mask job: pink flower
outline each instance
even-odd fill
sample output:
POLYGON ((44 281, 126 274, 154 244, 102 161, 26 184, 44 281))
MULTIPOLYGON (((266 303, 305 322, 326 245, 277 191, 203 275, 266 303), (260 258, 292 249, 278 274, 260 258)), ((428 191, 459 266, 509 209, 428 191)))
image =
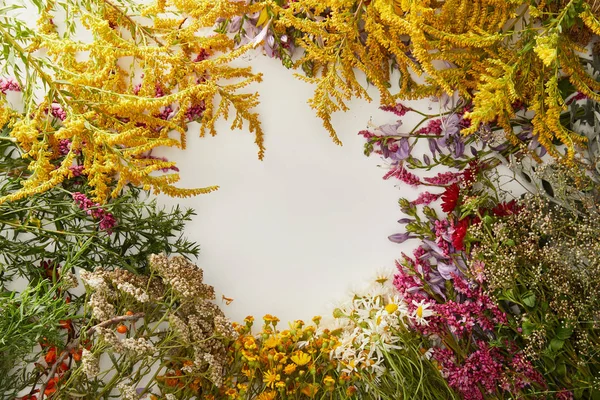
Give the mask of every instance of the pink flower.
POLYGON ((405 115, 408 112, 413 110, 409 107, 407 107, 400 103, 398 103, 394 106, 383 106, 379 108, 383 110, 391 112, 401 117, 405 115))
POLYGON ((106 231, 109 235, 112 234, 112 229, 116 226, 117 222, 113 215, 102 208, 99 203, 94 203, 84 194, 79 192, 75 192, 71 195, 76 205, 88 215, 97 220, 100 220, 99 227, 102 230, 106 231))
POLYGON ((384 175, 383 179, 388 179, 392 177, 395 177, 403 182, 408 184, 412 186, 417 186, 421 184, 420 179, 415 175, 406 170, 403 165, 399 164, 392 167, 390 171, 384 175))
POLYGON ((441 195, 442 194, 433 194, 427 191, 424 192, 419 194, 418 198, 412 202, 412 204, 417 205, 428 205, 433 202, 439 199, 441 195))
POLYGON ((17 81, 12 78, 0 78, 0 92, 2 92, 2 94, 6 94, 7 91, 21 92, 21 88, 17 81))
POLYGON ((50 112, 52 116, 63 121, 67 118, 67 114, 66 113, 58 103, 52 103, 50 112))
POLYGON ((203 101, 198 102, 200 103, 190 106, 186 112, 186 119, 189 121, 193 121, 197 120, 201 118, 206 108, 204 101, 203 101))
MULTIPOLYGON (((209 58, 210 54, 206 49, 202 48, 199 52, 197 56, 195 57, 193 61, 195 62, 199 62, 205 60, 209 58)), ((240 19, 241 21, 241 18, 240 19)))
POLYGON ((442 126, 442 120, 440 119, 434 119, 436 120, 431 120, 429 121, 427 126, 416 131, 420 134, 428 134, 432 135, 439 136, 443 133, 442 126))
POLYGON ((424 178, 425 181, 434 185, 445 186, 449 184, 455 183, 460 180, 462 175, 461 173, 452 172, 448 172, 440 173, 433 177, 428 177, 424 178))
POLYGON ((73 177, 78 177, 82 175, 84 170, 84 166, 82 165, 74 165, 69 167, 69 171, 70 171, 73 177))

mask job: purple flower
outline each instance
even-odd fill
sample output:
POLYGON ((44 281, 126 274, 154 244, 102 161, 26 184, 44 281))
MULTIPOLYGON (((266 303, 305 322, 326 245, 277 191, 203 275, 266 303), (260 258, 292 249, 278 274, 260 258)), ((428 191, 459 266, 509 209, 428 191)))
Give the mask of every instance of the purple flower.
POLYGON ((402 124, 402 122, 398 120, 396 124, 387 124, 379 126, 377 129, 379 131, 384 135, 387 136, 397 136, 399 133, 399 129, 402 124))
POLYGON ((243 20, 241 16, 236 16, 231 19, 231 20, 228 27, 228 31, 231 33, 234 33, 239 31, 241 27, 242 23, 243 20))
POLYGON ((453 114, 442 120, 441 127, 441 132, 444 136, 439 140, 439 144, 443 147, 449 147, 454 150, 454 156, 458 158, 464 154, 465 145, 462 137, 460 133, 461 125, 460 127, 461 119, 457 114, 453 114))
POLYGON ((395 161, 398 161, 406 159, 410 154, 410 149, 409 142, 407 138, 402 138, 396 143, 400 143, 397 146, 397 150, 393 153, 391 155, 391 159, 395 161))
POLYGON ((408 233, 397 233, 392 235, 391 235, 387 238, 391 241, 395 243, 402 243, 409 239, 415 238, 408 233))
POLYGON ((456 266, 452 264, 448 264, 440 262, 438 262, 437 266, 437 270, 442 277, 446 280, 451 280, 453 276, 453 275, 457 275, 459 272, 456 266))
POLYGON ((432 155, 435 157, 436 153, 437 152, 441 153, 440 145, 439 144, 437 139, 429 138, 428 141, 429 148, 432 155))

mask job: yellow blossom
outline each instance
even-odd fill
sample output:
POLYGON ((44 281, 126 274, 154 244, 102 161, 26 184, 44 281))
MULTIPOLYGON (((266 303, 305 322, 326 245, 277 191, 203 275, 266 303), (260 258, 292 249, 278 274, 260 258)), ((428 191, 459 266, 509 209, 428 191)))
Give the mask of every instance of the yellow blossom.
POLYGON ((258 395, 257 400, 273 400, 276 398, 277 392, 271 391, 265 391, 258 395))
POLYGON ((311 398, 313 398, 317 393, 319 389, 320 388, 316 385, 312 384, 308 384, 303 387, 302 386, 301 393, 311 398))
POLYGON ((290 375, 295 372, 296 368, 296 364, 291 363, 287 365, 286 366, 284 369, 284 373, 288 375, 290 375))
POLYGON ((335 379, 328 375, 323 379, 323 381, 324 385, 328 386, 332 386, 335 385, 336 382, 335 379))
POLYGON ((303 366, 310 362, 311 360, 311 356, 301 351, 297 351, 291 358, 292 361, 299 366, 303 366))
POLYGON ((394 303, 390 303, 385 306, 385 309, 388 314, 392 314, 396 311, 398 310, 398 305, 394 303))
POLYGON ((263 378, 263 382, 266 383, 268 387, 273 388, 276 382, 280 380, 280 374, 276 374, 276 373, 269 370, 264 374, 263 378))

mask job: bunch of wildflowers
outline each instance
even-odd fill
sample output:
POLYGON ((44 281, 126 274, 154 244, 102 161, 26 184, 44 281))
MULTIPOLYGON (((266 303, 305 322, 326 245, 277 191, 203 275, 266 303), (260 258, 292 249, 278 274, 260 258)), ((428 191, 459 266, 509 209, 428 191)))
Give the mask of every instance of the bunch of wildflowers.
POLYGON ((137 275, 121 269, 80 273, 87 292, 84 308, 84 320, 78 323, 62 346, 55 348, 53 357, 46 356, 46 360, 51 368, 38 387, 33 387, 30 392, 60 398, 74 392, 92 394, 96 397, 119 393, 122 398, 142 399, 151 396, 169 396, 186 399, 208 393, 222 384, 227 352, 226 344, 237 336, 232 326, 215 303, 213 288, 202 282, 202 270, 179 255, 170 259, 163 255, 153 255, 150 260, 150 275, 137 275), (169 270, 177 271, 180 280, 175 282, 169 274, 169 270), (76 359, 70 358, 69 353, 78 353, 76 359), (144 384, 151 372, 155 377, 144 384), (67 370, 61 366, 68 360, 67 370))
POLYGON ((333 356, 338 362, 342 376, 349 375, 355 379, 354 385, 363 395, 377 398, 386 399, 395 397, 431 399, 442 398, 453 399, 455 395, 445 382, 427 352, 427 343, 423 341, 419 334, 409 329, 414 324, 429 324, 429 320, 434 314, 422 303, 407 304, 405 299, 394 286, 392 273, 381 273, 371 285, 333 311, 334 323, 340 332, 340 344, 334 351, 333 356), (428 379, 423 379, 424 374, 428 379))
MULTIPOLYGON (((329 356, 338 344, 338 338, 328 330, 319 330, 317 325, 307 325, 300 321, 291 322, 289 329, 280 330, 276 327, 280 319, 266 314, 263 319, 264 323, 259 334, 252 333, 253 317, 246 317, 244 325, 234 325, 239 338, 228 348, 228 371, 223 385, 213 398, 224 398, 239 399, 248 398, 269 399, 308 398, 319 397, 328 393, 338 393, 345 388, 336 374, 336 364, 329 356)), ((320 318, 316 317, 313 321, 318 325, 320 318)))
MULTIPOLYGON (((423 115, 423 119, 409 134, 402 134, 401 121, 394 125, 386 125, 359 133, 367 138, 366 153, 379 153, 388 161, 390 170, 383 178, 395 178, 405 184, 425 188, 415 200, 400 199, 401 210, 408 216, 399 222, 406 224, 406 232, 389 236, 391 240, 400 243, 416 237, 422 241, 413 252, 413 256, 403 255, 403 259, 397 262, 398 271, 393 282, 407 306, 407 312, 416 317, 408 322, 410 327, 428 339, 431 356, 438 364, 449 385, 465 399, 481 399, 509 394, 522 396, 548 389, 546 383, 514 338, 506 338, 504 331, 510 331, 509 317, 500 303, 487 293, 481 281, 474 280, 469 269, 475 244, 470 232, 481 224, 500 217, 516 214, 519 209, 518 203, 497 197, 503 194, 497 188, 495 167, 506 158, 522 157, 530 152, 543 153, 543 147, 538 146, 523 150, 493 135, 494 127, 480 133, 480 138, 470 137, 465 139, 460 132, 470 125, 463 115, 470 107, 469 103, 457 102, 458 106, 439 116, 423 115), (431 171, 442 165, 451 168, 432 176, 414 175, 410 170, 419 169, 431 171), (429 153, 416 155, 416 142, 427 139, 429 153), (443 213, 434 209, 436 202, 443 213)), ((387 109, 397 116, 402 116, 412 110, 401 105, 387 109)), ((525 141, 532 140, 529 132, 524 128, 517 132, 525 141)))
POLYGON ((84 175, 90 188, 90 196, 94 202, 103 203, 110 197, 117 197, 125 186, 130 184, 175 196, 188 196, 215 190, 215 186, 197 189, 183 189, 173 186, 179 177, 173 163, 151 156, 152 149, 162 146, 185 148, 188 125, 192 122, 200 123, 200 135, 216 134, 215 122, 220 118, 228 118, 231 108, 235 113, 231 128, 241 128, 246 121, 259 149, 259 159, 264 155, 263 136, 257 114, 251 110, 258 104, 258 94, 240 93, 243 88, 261 79, 247 68, 234 67, 228 63, 252 48, 250 44, 233 50, 233 40, 222 34, 202 36, 195 33, 202 28, 212 26, 217 16, 226 17, 252 11, 254 7, 239 3, 205 1, 195 2, 161 1, 145 7, 132 1, 115 3, 108 0, 31 2, 26 10, 19 6, 1 8, 0 36, 6 45, 0 55, 3 74, 14 77, 0 80, 0 127, 11 126, 9 139, 17 144, 27 161, 30 174, 23 176, 23 187, 0 198, 0 202, 12 201, 49 190, 75 175, 84 175), (38 13, 36 28, 28 27, 18 16, 21 11, 38 13), (5 93, 10 90, 22 90, 22 107, 8 103, 5 93), (59 29, 54 22, 64 10, 66 30, 59 29), (84 30, 92 37, 89 43, 80 39, 84 30))

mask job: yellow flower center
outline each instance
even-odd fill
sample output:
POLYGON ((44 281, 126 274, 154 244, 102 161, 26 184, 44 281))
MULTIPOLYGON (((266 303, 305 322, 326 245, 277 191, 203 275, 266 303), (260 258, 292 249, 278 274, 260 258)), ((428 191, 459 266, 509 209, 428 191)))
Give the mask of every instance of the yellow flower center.
POLYGON ((397 309, 398 311, 398 305, 394 303, 391 303, 385 306, 385 310, 390 314, 394 313, 397 309))

